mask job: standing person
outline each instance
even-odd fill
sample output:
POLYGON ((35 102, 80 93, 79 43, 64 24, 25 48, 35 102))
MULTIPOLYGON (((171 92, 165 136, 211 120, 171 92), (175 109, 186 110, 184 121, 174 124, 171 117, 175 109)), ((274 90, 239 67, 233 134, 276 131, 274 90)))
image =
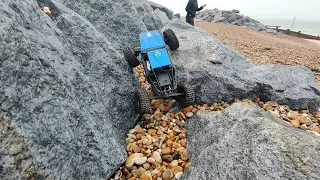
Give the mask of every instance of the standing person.
POLYGON ((199 11, 200 11, 207 5, 205 4, 199 8, 198 7, 198 1, 196 0, 189 0, 187 5, 185 9, 187 11, 186 22, 192 25, 193 27, 194 25, 194 17, 196 16, 196 12, 199 11))

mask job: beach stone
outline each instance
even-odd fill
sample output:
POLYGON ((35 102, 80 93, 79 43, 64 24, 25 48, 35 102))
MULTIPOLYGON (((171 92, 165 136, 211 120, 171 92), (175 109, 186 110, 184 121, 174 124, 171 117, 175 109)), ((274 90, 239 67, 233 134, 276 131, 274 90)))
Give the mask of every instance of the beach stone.
POLYGON ((171 169, 175 175, 180 172, 183 172, 183 168, 179 166, 175 166, 177 167, 174 167, 171 169))
POLYGON ((141 153, 135 153, 131 155, 130 155, 126 161, 125 164, 126 167, 129 168, 133 166, 135 162, 135 160, 143 157, 143 154, 141 153))
POLYGON ((309 112, 309 110, 300 110, 300 113, 308 114, 309 112))
POLYGON ((186 116, 189 118, 191 118, 194 114, 192 112, 188 112, 187 114, 186 112, 186 116))
POLYGON ((178 172, 175 176, 175 177, 177 180, 180 179, 183 173, 184 172, 178 172))
POLYGON ((151 164, 155 164, 156 162, 155 158, 151 157, 147 159, 147 162, 151 164))
POLYGON ((171 153, 171 148, 170 147, 166 147, 166 148, 161 151, 161 152, 163 155, 167 155, 171 153))
POLYGON ((313 124, 312 119, 311 121, 310 117, 304 116, 298 116, 298 118, 301 124, 304 124, 309 125, 313 124))
POLYGON ((298 120, 291 120, 290 123, 291 125, 297 128, 300 127, 300 121, 298 120))
POLYGON ((162 161, 162 159, 160 153, 157 151, 156 150, 153 154, 153 156, 152 156, 156 162, 161 163, 162 161))
POLYGON ((144 173, 140 170, 132 170, 132 172, 131 172, 133 176, 138 178, 144 173))
POLYGON ((167 169, 163 172, 162 177, 162 179, 165 180, 171 180, 175 177, 173 172, 169 169, 167 169))
POLYGON ((309 126, 309 130, 313 132, 320 133, 320 127, 317 125, 313 124, 309 126))
POLYGON ((134 163, 138 165, 142 165, 147 161, 147 157, 143 157, 139 158, 136 158, 134 161, 134 163))
POLYGON ((146 164, 143 164, 144 169, 148 170, 150 168, 150 164, 148 163, 144 163, 146 164))
POLYGON ((177 151, 173 154, 173 159, 176 160, 180 159, 181 157, 180 153, 177 151))
POLYGON ((306 124, 302 124, 300 127, 300 129, 307 130, 308 130, 308 128, 306 124))
POLYGON ((170 163, 171 162, 173 161, 173 157, 170 155, 164 155, 163 157, 162 155, 162 160, 170 163))
POLYGON ((143 176, 142 174, 139 178, 139 180, 152 180, 152 178, 148 175, 143 174, 143 176))
POLYGON ((170 163, 171 167, 175 167, 178 166, 178 161, 176 160, 174 160, 170 163))
POLYGON ((284 179, 317 179, 320 175, 319 169, 320 154, 316 153, 320 144, 319 137, 315 136, 311 133, 293 127, 275 117, 270 113, 264 111, 257 106, 237 103, 222 111, 216 112, 208 112, 202 111, 185 123, 188 130, 188 153, 193 166, 190 166, 180 179, 186 180, 205 179, 248 179, 248 177, 254 177, 254 179, 279 179, 279 177, 284 177, 284 179))
POLYGON ((289 120, 288 116, 285 114, 280 114, 281 118, 283 118, 285 120, 289 120))
POLYGON ((290 110, 287 115, 288 115, 288 117, 292 120, 297 119, 299 114, 298 112, 294 111, 292 111, 290 110))

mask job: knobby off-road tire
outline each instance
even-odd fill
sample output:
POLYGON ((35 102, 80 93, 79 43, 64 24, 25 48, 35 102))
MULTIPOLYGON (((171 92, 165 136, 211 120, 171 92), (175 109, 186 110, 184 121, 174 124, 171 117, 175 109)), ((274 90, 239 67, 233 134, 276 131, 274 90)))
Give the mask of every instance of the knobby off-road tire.
POLYGON ((177 88, 179 93, 184 93, 184 95, 183 95, 179 97, 178 97, 177 101, 179 102, 180 106, 185 107, 192 105, 195 103, 195 93, 194 89, 191 85, 187 84, 179 84, 177 88))
POLYGON ((141 114, 141 115, 146 114, 151 114, 151 109, 150 102, 147 91, 145 89, 141 88, 140 88, 136 90, 135 94, 136 108, 137 112, 141 114))
POLYGON ((126 60, 132 68, 137 67, 140 63, 136 56, 135 55, 133 51, 130 47, 125 47, 123 51, 124 55, 126 60))
POLYGON ((173 51, 178 49, 179 47, 179 43, 178 39, 175 34, 171 29, 168 29, 164 31, 163 34, 165 42, 169 47, 172 51, 173 49, 173 51))

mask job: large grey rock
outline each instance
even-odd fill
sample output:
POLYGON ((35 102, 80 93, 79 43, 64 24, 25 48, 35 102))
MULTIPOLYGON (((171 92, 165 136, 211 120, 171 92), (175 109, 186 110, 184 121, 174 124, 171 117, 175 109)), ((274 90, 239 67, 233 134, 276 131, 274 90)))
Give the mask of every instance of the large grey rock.
MULTIPOLYGON (((134 90, 137 86, 132 70, 125 61, 122 54, 123 46, 127 44, 134 45, 141 31, 147 31, 146 25, 141 21, 144 14, 154 13, 150 5, 134 4, 128 0, 97 0, 93 2, 82 0, 78 1, 64 0, 27 0, 23 1, 2 1, 0 8, 1 25, 0 30, 0 107, 11 115, 11 123, 15 124, 16 129, 25 141, 16 142, 29 149, 28 153, 32 158, 31 162, 35 161, 56 179, 104 179, 109 177, 127 158, 124 141, 128 130, 134 126, 137 115, 132 107, 134 90), (53 20, 40 10, 39 6, 49 6, 53 14, 53 20), (149 7, 141 13, 138 7, 149 7)), ((16 171, 6 171, 2 174, 0 179, 23 179, 22 174, 30 169, 35 172, 39 171, 33 164, 17 163, 16 171)), ((4 142, 11 142, 14 137, 10 136, 5 141, 1 141, 1 151, 9 151, 14 143, 3 147, 4 142)), ((15 160, 5 158, 8 162, 12 164, 15 160)), ((42 177, 47 177, 46 172, 42 177)))
POLYGON ((272 100, 289 106, 294 109, 308 109, 315 111, 320 103, 320 91, 312 71, 304 67, 299 66, 267 65, 255 65, 246 60, 243 56, 215 39, 210 35, 199 29, 191 26, 179 20, 174 20, 169 22, 163 29, 172 29, 176 34, 180 42, 180 48, 176 51, 171 53, 172 60, 177 68, 177 73, 178 82, 188 82, 195 86, 196 94, 196 99, 198 104, 211 103, 224 101, 229 102, 236 98, 244 99, 247 98, 253 99, 259 97, 264 101, 272 100))
POLYGON ((187 143, 188 141, 187 149, 192 165, 181 178, 183 180, 196 180, 255 179, 319 179, 320 175, 320 152, 320 137, 315 135, 293 127, 285 122, 275 117, 270 113, 264 111, 258 107, 240 103, 232 106, 221 112, 198 112, 196 116, 185 123, 188 130, 187 143))
POLYGON ((223 16, 223 12, 221 11, 219 11, 214 17, 213 21, 211 22, 223 22, 224 18, 225 19, 227 18, 223 16))
POLYGON ((155 10, 158 9, 166 13, 166 14, 171 21, 173 15, 173 11, 164 6, 159 4, 152 1, 147 1, 150 6, 155 10))
POLYGON ((181 13, 175 13, 177 14, 173 14, 173 19, 181 19, 180 14, 181 13))
POLYGON ((151 12, 153 13, 145 14, 142 18, 142 19, 147 28, 148 31, 155 30, 161 30, 159 29, 163 28, 163 24, 161 20, 156 12, 151 12))
MULTIPOLYGON (((154 10, 154 11, 158 16, 161 21, 162 24, 164 25, 168 23, 169 21, 169 19, 167 15, 162 11, 158 9, 154 10)), ((159 31, 161 28, 163 27, 159 28, 159 31)))
POLYGON ((228 19, 228 23, 231 23, 238 20, 238 14, 234 13, 232 13, 228 19))
POLYGON ((214 9, 212 10, 205 10, 197 13, 197 18, 208 22, 221 23, 230 24, 238 26, 244 26, 251 29, 258 31, 263 31, 272 34, 276 34, 278 33, 274 30, 266 27, 261 23, 247 16, 241 15, 239 10, 233 10, 229 11, 223 10, 214 9))

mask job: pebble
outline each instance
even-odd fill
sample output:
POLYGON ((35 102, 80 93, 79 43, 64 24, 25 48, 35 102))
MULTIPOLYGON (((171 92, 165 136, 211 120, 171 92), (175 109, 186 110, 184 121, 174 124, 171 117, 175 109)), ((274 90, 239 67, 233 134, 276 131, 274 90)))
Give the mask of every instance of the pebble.
POLYGON ((290 124, 295 127, 297 128, 300 127, 300 121, 298 120, 294 120, 290 121, 290 124))
POLYGON ((144 117, 145 120, 150 120, 151 119, 151 115, 149 114, 145 114, 144 117))
POLYGON ((131 155, 130 155, 128 159, 126 160, 125 165, 128 169, 129 168, 133 166, 135 162, 135 159, 143 157, 143 154, 141 153, 135 153, 131 155))
POLYGON ((146 164, 143 164, 144 169, 148 170, 150 168, 150 164, 148 163, 144 163, 146 164))
POLYGON ((313 123, 309 117, 305 116, 298 116, 298 118, 300 122, 300 123, 308 125, 314 124, 313 123))
POLYGON ((181 157, 180 153, 177 151, 173 154, 173 159, 176 160, 180 159, 181 157))
POLYGON ((162 160, 170 163, 171 162, 173 161, 173 157, 170 155, 164 155, 163 157, 162 155, 162 160))
POLYGON ((309 112, 309 110, 300 110, 300 113, 308 114, 309 112))
POLYGON ((164 155, 169 155, 171 152, 171 148, 169 147, 167 147, 165 148, 160 152, 164 155))
POLYGON ((140 176, 139 179, 140 180, 152 180, 152 178, 148 175, 144 174, 140 176))
POLYGON ((181 172, 180 172, 176 174, 175 177, 177 180, 180 179, 183 173, 181 172))
POLYGON ((300 129, 307 130, 308 130, 308 128, 306 124, 302 124, 300 127, 300 129))
POLYGON ((122 172, 121 171, 117 171, 115 177, 114 178, 115 180, 119 180, 122 176, 122 172))
POLYGON ((166 121, 170 120, 169 119, 167 116, 163 115, 161 118, 161 120, 166 121))
POLYGON ((142 164, 146 163, 147 159, 146 157, 142 157, 140 158, 136 158, 134 161, 134 163, 138 165, 142 165, 142 164))
POLYGON ((287 115, 291 120, 297 119, 299 114, 298 113, 298 112, 293 111, 289 111, 287 115))
POLYGON ((131 172, 134 177, 140 177, 141 176, 143 172, 142 172, 139 170, 132 170, 132 172, 131 172))
POLYGON ((193 163, 189 162, 187 163, 186 163, 184 167, 184 171, 186 171, 192 164, 193 163))
POLYGON ((147 162, 151 164, 155 164, 156 162, 155 158, 151 157, 147 159, 147 162))
POLYGON ((170 164, 171 167, 175 167, 178 166, 178 161, 177 160, 173 160, 170 164))
POLYGON ((175 177, 173 172, 169 169, 168 169, 164 171, 162 175, 162 179, 165 180, 171 180, 175 177))
POLYGON ((144 133, 144 131, 141 127, 137 127, 134 131, 135 133, 140 134, 144 133))
POLYGON ((319 126, 318 126, 314 124, 313 124, 309 126, 310 131, 318 133, 320 133, 320 129, 319 126))
POLYGON ((154 152, 152 157, 154 158, 156 162, 161 163, 162 161, 162 159, 160 153, 157 151, 154 152))
POLYGON ((287 115, 285 114, 281 114, 281 116, 280 114, 281 118, 285 119, 283 120, 288 120, 289 119, 287 115))
POLYGON ((175 166, 177 167, 174 167, 171 169, 175 175, 180 172, 183 172, 183 168, 179 166, 175 166))
POLYGON ((195 115, 191 112, 188 112, 187 114, 186 112, 186 116, 189 118, 193 117, 195 115))

